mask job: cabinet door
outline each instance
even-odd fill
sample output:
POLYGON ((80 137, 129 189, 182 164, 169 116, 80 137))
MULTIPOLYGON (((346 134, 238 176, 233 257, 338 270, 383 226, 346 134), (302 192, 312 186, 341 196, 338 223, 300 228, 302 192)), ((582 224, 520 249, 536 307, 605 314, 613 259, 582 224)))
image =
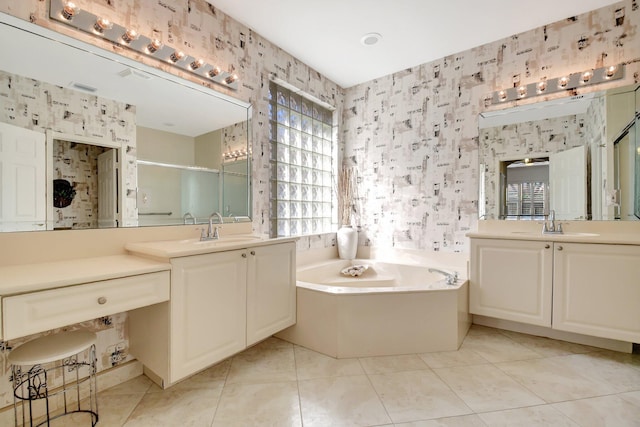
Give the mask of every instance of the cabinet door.
POLYGON ((483 315, 496 318, 549 327, 551 323, 552 277, 552 255, 551 244, 547 242, 488 239, 471 239, 470 309, 471 314, 483 315))
POLYGON ((640 246, 568 243, 555 243, 554 259, 553 328, 560 330, 631 342, 640 342, 640 246))
POLYGON ((171 383, 176 381, 215 363, 245 348, 246 312, 246 250, 224 252, 172 259, 171 312, 171 383))
POLYGON ((295 243, 291 242, 249 249, 249 256, 247 290, 247 345, 250 345, 294 324, 296 320, 296 294, 295 271, 296 264, 295 255, 295 243))

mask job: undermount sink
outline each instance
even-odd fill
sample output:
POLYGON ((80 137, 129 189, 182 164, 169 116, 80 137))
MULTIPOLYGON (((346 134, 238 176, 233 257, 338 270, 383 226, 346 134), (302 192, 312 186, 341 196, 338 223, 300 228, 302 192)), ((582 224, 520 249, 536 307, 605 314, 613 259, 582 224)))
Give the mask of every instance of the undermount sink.
POLYGON ((229 237, 223 236, 218 239, 219 240, 214 240, 211 242, 217 242, 222 243, 229 242, 227 243, 238 242, 249 242, 253 241, 262 240, 262 237, 258 236, 248 235, 244 235, 246 236, 227 236, 229 237))
POLYGON ((168 258, 200 254, 224 250, 239 249, 255 245, 261 245, 263 241, 270 240, 260 236, 250 235, 234 235, 222 236, 218 239, 214 240, 200 240, 198 237, 189 239, 131 243, 126 244, 125 248, 130 251, 156 256, 168 258))
POLYGON ((516 234, 532 236, 556 236, 579 237, 595 237, 600 235, 598 233, 580 232, 567 232, 567 231, 560 233, 543 233, 539 231, 513 231, 510 233, 516 234))
POLYGON ((189 245, 187 244, 200 245, 212 245, 230 243, 255 242, 263 239, 259 236, 247 235, 231 235, 229 236, 222 236, 218 239, 212 240, 207 240, 191 239, 178 241, 182 244, 189 245))

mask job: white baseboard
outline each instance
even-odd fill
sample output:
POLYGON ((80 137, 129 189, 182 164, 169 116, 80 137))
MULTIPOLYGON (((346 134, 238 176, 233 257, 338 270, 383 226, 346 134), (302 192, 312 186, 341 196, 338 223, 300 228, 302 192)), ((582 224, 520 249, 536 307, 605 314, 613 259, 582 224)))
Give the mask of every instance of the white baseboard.
POLYGON ((473 315, 473 324, 539 336, 595 347, 627 353, 631 353, 633 349, 632 343, 615 340, 572 333, 535 325, 531 325, 479 315, 473 315))

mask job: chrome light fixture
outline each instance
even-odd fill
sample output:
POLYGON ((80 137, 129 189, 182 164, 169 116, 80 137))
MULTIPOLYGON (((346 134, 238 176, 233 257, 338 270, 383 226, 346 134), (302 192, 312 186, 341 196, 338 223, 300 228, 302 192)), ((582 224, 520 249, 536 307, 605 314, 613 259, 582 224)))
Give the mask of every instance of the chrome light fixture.
POLYGON ((623 78, 624 74, 624 64, 619 64, 570 74, 556 78, 548 79, 544 79, 538 82, 495 91, 490 98, 491 104, 498 104, 510 101, 519 100, 541 95, 565 91, 596 84, 605 83, 623 78))
POLYGON ((51 19, 72 27, 89 34, 109 41, 137 52, 145 54, 201 77, 207 81, 222 85, 233 90, 238 90, 238 75, 231 72, 223 71, 217 64, 209 64, 203 59, 192 56, 180 50, 165 44, 159 39, 139 34, 136 30, 122 26, 112 22, 108 19, 79 8, 74 1, 66 0, 50 0, 50 10, 49 15, 51 19))

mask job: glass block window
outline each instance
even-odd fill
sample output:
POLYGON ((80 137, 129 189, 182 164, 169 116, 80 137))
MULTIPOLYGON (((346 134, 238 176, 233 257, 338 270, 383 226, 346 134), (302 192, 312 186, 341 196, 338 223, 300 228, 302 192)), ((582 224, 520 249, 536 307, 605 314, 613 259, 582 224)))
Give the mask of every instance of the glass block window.
POLYGON ((271 237, 290 236, 324 233, 332 231, 332 202, 333 198, 332 183, 334 164, 334 148, 332 138, 333 112, 273 82, 269 83, 269 115, 271 152, 270 221, 271 237))

